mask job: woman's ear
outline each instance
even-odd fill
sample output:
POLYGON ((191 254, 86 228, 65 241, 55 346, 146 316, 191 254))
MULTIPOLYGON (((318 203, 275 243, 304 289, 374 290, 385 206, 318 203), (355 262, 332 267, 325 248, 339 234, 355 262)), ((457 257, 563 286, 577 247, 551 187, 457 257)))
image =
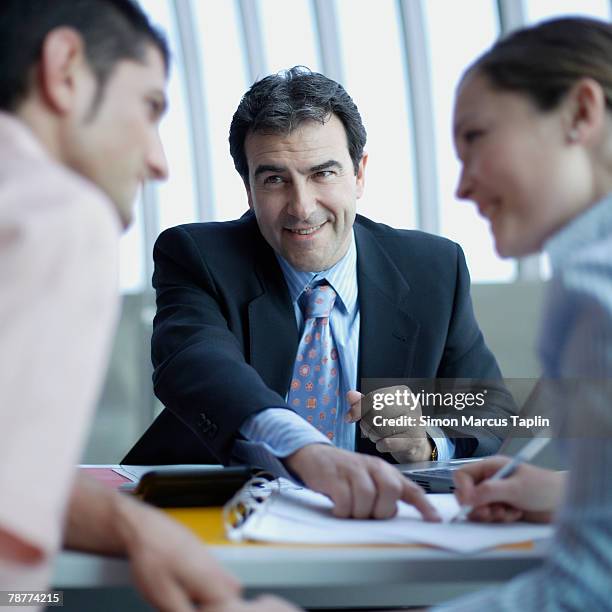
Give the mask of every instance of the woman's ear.
POLYGON ((566 95, 563 103, 564 107, 564 126, 567 142, 571 144, 591 144, 600 138, 605 123, 606 115, 606 98, 602 87, 595 79, 585 77, 578 80, 566 95))

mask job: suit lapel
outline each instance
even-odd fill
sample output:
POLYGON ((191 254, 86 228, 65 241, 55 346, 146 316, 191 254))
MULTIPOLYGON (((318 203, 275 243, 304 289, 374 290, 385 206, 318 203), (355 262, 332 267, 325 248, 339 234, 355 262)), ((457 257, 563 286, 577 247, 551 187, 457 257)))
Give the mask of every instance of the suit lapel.
POLYGON ((299 340, 297 325, 293 308, 285 280, 272 249, 268 245, 260 234, 255 255, 255 270, 261 284, 262 293, 250 302, 248 308, 248 321, 250 348, 250 363, 257 371, 268 386, 284 397, 288 390, 299 340))
POLYGON ((357 222, 355 228, 357 251, 357 269, 359 290, 360 324, 358 384, 362 378, 403 378, 409 376, 412 368, 419 327, 418 323, 409 313, 410 302, 415 296, 395 265, 387 255, 379 241, 368 229, 357 222))
MULTIPOLYGON (((358 384, 361 378, 408 378, 412 369, 419 325, 409 313, 410 303, 414 296, 409 286, 372 232, 357 222, 355 228, 357 251, 357 270, 359 289, 360 321, 358 384)), ((258 234, 255 251, 255 271, 261 286, 261 293, 251 300, 248 307, 248 318, 250 349, 250 362, 268 386, 284 397, 288 390, 299 340, 295 315, 284 277, 272 250, 261 235, 253 218, 254 231, 258 234)))

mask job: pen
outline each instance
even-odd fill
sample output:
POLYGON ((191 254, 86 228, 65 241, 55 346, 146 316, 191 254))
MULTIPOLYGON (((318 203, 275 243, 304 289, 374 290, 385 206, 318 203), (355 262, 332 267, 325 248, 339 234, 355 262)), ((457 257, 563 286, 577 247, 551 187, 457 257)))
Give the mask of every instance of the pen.
MULTIPOLYGON (((494 474, 489 480, 493 481, 502 479, 512 474, 521 463, 532 460, 550 441, 550 437, 538 437, 531 440, 516 454, 512 460, 507 463, 494 474)), ((456 515, 452 518, 450 522, 457 522, 465 519, 469 513, 473 510, 473 506, 469 505, 462 505, 456 515)))

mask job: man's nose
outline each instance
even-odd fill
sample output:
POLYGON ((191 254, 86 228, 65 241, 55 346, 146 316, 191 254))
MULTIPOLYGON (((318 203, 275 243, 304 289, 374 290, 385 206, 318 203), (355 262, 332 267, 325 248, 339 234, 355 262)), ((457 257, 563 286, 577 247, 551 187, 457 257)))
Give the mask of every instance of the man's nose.
POLYGON ((314 194, 305 181, 299 180, 293 182, 292 188, 289 197, 290 199, 287 206, 287 211, 294 217, 302 221, 307 220, 316 209, 316 199, 314 194))
POLYGON ((148 178, 155 180, 166 180, 168 177, 168 164, 164 149, 159 134, 156 134, 149 150, 146 162, 147 162, 147 166, 148 178))

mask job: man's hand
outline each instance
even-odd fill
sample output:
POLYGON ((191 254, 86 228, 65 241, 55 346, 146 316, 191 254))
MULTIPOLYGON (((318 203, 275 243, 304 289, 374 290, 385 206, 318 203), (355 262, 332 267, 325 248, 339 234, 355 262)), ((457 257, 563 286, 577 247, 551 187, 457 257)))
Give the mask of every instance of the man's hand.
POLYGON ((261 596, 251 601, 235 600, 231 600, 221 603, 203 607, 201 612, 299 612, 300 608, 296 608, 291 604, 283 600, 273 596, 261 596))
POLYGON ((487 480, 512 459, 502 456, 494 456, 472 464, 454 472, 455 494, 460 504, 473 506, 473 510, 468 517, 472 520, 486 522, 512 522, 520 520, 539 523, 551 522, 555 508, 560 504, 565 485, 566 473, 547 470, 526 464, 521 464, 509 477, 495 481, 487 480))
POLYGON ((158 609, 170 612, 192 611, 195 604, 221 603, 238 596, 240 591, 239 583, 209 554, 204 545, 194 534, 163 513, 140 504, 132 504, 121 509, 122 522, 120 527, 135 583, 145 598, 158 609))
POLYGON ((90 552, 124 556, 128 557, 136 585, 144 596, 156 609, 172 612, 192 611, 195 605, 214 604, 236 599, 240 592, 239 584, 207 551, 203 543, 191 532, 162 512, 157 510, 81 476, 76 481, 69 504, 64 544, 69 548, 90 552))
POLYGON ((326 495, 334 502, 333 515, 342 518, 390 518, 397 513, 397 501, 402 500, 415 506, 427 521, 440 521, 439 516, 420 487, 406 478, 391 465, 379 458, 352 452, 321 444, 310 444, 298 450, 285 460, 286 465, 310 488, 326 495))
MULTIPOLYGON (((424 427, 418 424, 422 413, 420 403, 415 402, 414 407, 393 405, 384 407, 380 412, 371 410, 365 415, 362 414, 362 400, 364 396, 357 391, 351 390, 346 395, 350 408, 345 418, 349 422, 360 422, 361 431, 375 444, 378 451, 382 453, 389 452, 398 463, 422 461, 431 459, 432 445, 424 427), (375 415, 379 415, 384 418, 395 418, 405 416, 414 418, 413 425, 387 425, 375 426, 372 420, 375 415)), ((392 394, 397 391, 410 393, 409 387, 402 385, 378 389, 376 393, 392 394)))

